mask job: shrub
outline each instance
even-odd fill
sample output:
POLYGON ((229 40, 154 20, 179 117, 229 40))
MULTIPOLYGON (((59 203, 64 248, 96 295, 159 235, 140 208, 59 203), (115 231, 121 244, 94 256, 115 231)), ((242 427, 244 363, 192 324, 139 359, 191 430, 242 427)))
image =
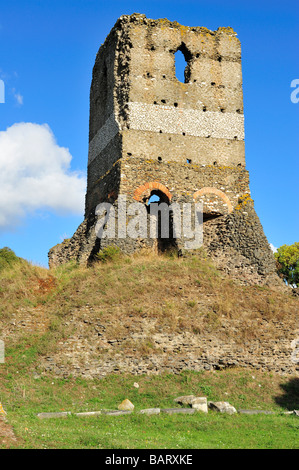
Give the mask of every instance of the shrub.
POLYGON ((275 254, 275 257, 277 262, 278 274, 290 285, 299 287, 299 242, 296 242, 292 245, 284 245, 279 248, 275 254))
POLYGON ((0 271, 12 266, 14 264, 21 261, 21 258, 17 257, 13 250, 7 247, 5 247, 0 249, 0 271))
POLYGON ((114 260, 120 256, 120 249, 117 247, 113 246, 109 246, 104 248, 96 254, 96 259, 102 262, 105 262, 114 260))

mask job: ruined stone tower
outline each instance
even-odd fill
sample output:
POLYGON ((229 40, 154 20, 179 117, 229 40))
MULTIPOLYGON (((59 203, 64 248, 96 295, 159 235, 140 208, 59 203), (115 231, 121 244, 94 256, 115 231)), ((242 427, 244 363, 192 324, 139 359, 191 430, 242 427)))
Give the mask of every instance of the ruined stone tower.
MULTIPOLYGON (((120 195, 125 195, 127 205, 135 200, 147 206, 150 196, 155 195, 168 204, 194 203, 200 200, 203 204, 203 247, 219 266, 233 275, 249 282, 263 283, 275 274, 275 261, 250 197, 248 172, 245 167, 244 125, 240 42, 232 28, 219 28, 215 32, 202 27, 187 27, 165 19, 153 20, 139 14, 120 17, 97 53, 94 66, 90 94, 89 151, 85 219, 71 239, 51 249, 49 253, 49 266, 75 259, 81 263, 91 262, 98 251, 109 245, 116 245, 128 254, 145 247, 153 247, 157 241, 147 238, 97 238, 95 231, 97 219, 95 211, 98 204, 105 201, 113 204, 117 218, 120 195), (175 77, 175 53, 179 50, 183 53, 186 63, 184 84, 175 77)), ((169 244, 184 255, 184 239, 171 237, 158 246, 163 249, 169 244)))

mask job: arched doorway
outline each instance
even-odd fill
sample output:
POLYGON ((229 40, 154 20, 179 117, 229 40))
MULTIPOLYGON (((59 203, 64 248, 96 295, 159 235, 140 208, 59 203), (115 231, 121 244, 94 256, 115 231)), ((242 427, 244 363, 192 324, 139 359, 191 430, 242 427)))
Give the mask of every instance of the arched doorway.
POLYGON ((175 240, 173 215, 171 207, 171 201, 172 195, 166 187, 160 183, 156 182, 151 182, 143 185, 136 189, 134 195, 135 199, 145 204, 148 212, 148 223, 150 236, 154 239, 153 249, 158 253, 164 253, 168 251, 173 251, 177 249, 176 238, 175 240))

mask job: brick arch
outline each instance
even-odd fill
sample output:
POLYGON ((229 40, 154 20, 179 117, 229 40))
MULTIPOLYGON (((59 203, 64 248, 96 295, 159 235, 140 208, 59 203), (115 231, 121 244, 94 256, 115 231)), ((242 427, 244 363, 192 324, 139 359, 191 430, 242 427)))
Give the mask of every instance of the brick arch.
POLYGON ((224 202, 227 206, 228 207, 228 211, 230 214, 233 210, 233 207, 230 200, 226 194, 222 191, 216 188, 212 187, 205 187, 197 191, 193 194, 193 198, 195 201, 197 197, 207 194, 215 194, 219 196, 224 202))
POLYGON ((148 190, 152 191, 155 190, 160 191, 168 198, 169 202, 171 201, 172 197, 172 195, 166 187, 162 184, 156 181, 152 182, 148 182, 138 187, 134 192, 134 199, 140 202, 142 197, 143 193, 148 190))

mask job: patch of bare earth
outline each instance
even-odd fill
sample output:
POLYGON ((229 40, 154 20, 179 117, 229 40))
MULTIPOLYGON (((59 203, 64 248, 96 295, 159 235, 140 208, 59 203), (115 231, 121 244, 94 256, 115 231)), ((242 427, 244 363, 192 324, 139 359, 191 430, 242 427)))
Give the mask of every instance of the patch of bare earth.
POLYGON ((18 441, 14 433, 12 428, 9 424, 5 418, 0 417, 0 447, 5 448, 9 448, 13 445, 16 445, 18 441))

